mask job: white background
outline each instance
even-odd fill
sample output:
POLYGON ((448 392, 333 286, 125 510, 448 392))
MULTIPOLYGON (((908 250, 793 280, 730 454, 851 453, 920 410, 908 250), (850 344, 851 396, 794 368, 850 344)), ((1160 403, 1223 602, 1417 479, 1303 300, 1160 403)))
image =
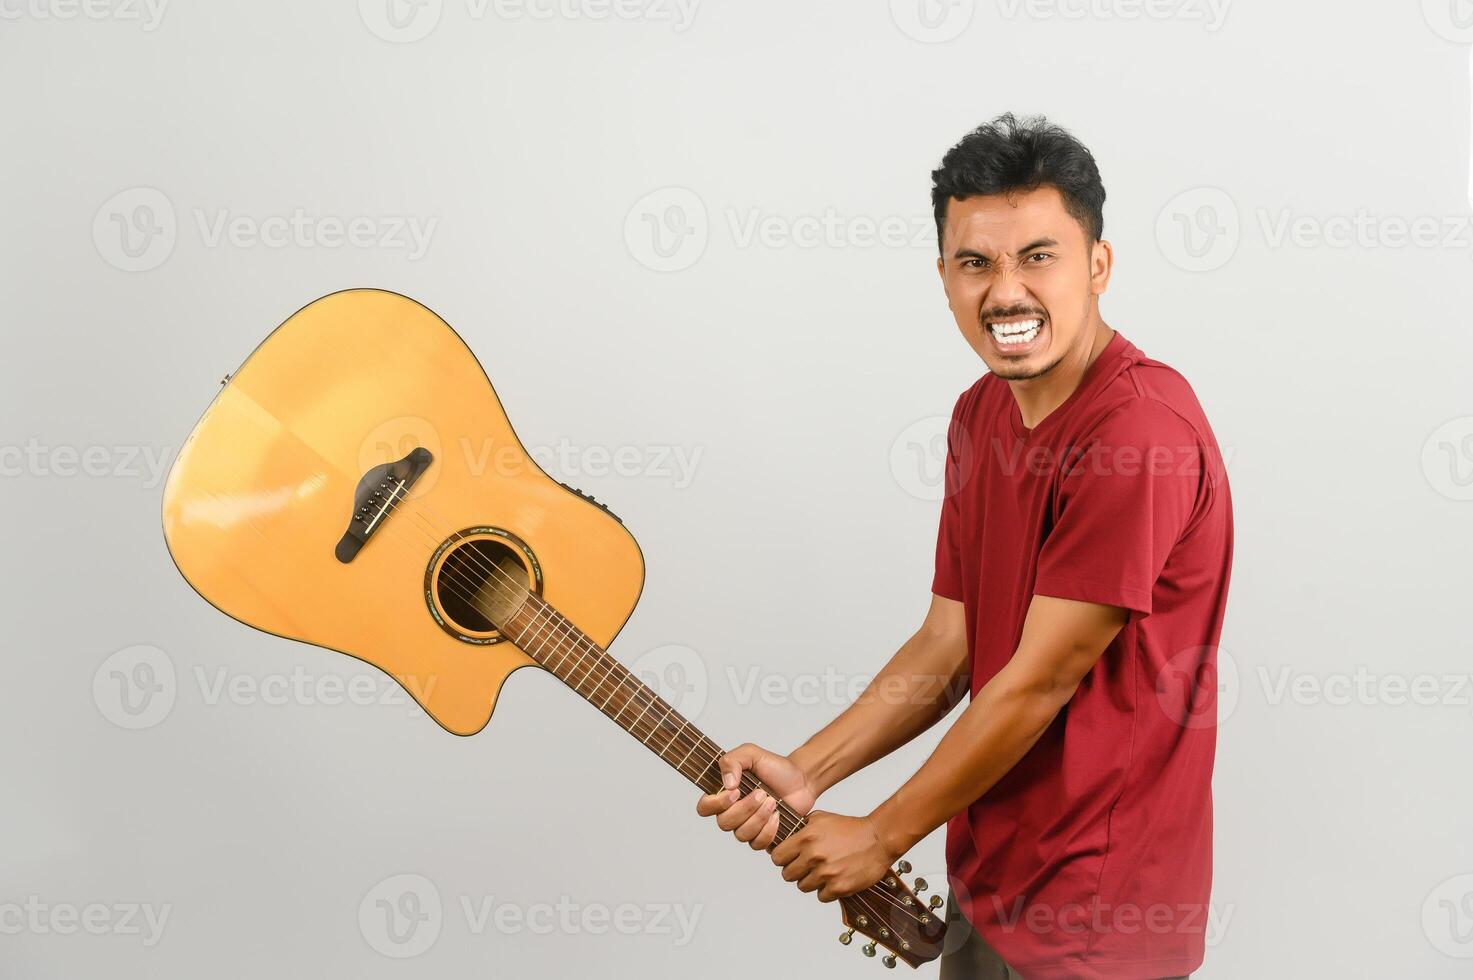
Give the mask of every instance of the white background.
MULTIPOLYGON (((934 273, 928 171, 964 131, 1002 111, 1046 112, 1093 148, 1108 191, 1105 230, 1119 257, 1105 320, 1191 379, 1227 453, 1238 519, 1216 781, 1216 930, 1200 977, 1457 977, 1473 967, 1468 605, 1473 436, 1468 134, 1473 11, 1461 0, 1351 7, 1341 3, 917 0, 809 3, 560 0, 294 3, 0 0, 0 293, 5 681, 0 686, 0 977, 183 977, 852 976, 881 967, 836 944, 837 916, 693 816, 693 791, 547 675, 517 674, 485 733, 457 740, 408 707, 363 663, 247 630, 204 604, 174 572, 159 531, 160 476, 221 379, 291 311, 336 288, 375 284, 416 297, 455 325, 484 363, 520 435, 553 474, 609 502, 642 543, 647 588, 613 652, 658 674, 714 739, 791 749, 844 705, 827 691, 877 668, 917 624, 928 600, 945 413, 984 368, 955 331, 934 273), (379 900, 420 899, 420 929, 390 936, 379 900), (356 679, 392 704, 357 704, 331 685, 356 679), (599 909, 635 925, 597 934, 599 909), (339 241, 356 218, 371 241, 339 241), (300 237, 275 237, 299 213, 300 237)), ((934 734, 833 791, 822 807, 865 813, 921 763, 934 734)), ((911 856, 940 885, 940 834, 911 856)))

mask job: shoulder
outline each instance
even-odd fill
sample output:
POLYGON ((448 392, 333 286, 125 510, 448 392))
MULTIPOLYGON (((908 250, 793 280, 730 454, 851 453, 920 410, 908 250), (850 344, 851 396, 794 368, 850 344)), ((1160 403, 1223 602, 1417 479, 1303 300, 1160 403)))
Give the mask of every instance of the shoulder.
POLYGON ((1111 400, 1107 409, 1098 416, 1087 433, 1091 440, 1107 440, 1120 443, 1127 443, 1144 447, 1164 443, 1200 443, 1201 439, 1195 427, 1188 418, 1173 405, 1153 395, 1132 392, 1111 400))
POLYGON ((990 372, 984 374, 960 393, 955 400, 951 417, 954 424, 967 424, 985 412, 990 402, 994 401, 999 391, 1006 392, 1006 385, 1000 382, 990 372))
POLYGON ((1226 477, 1220 451, 1193 389, 1182 374, 1165 364, 1138 354, 1114 382, 1087 429, 1084 441, 1094 453, 1121 454, 1121 460, 1137 460, 1152 473, 1170 472, 1197 477, 1205 476, 1209 485, 1215 486, 1226 477))
POLYGON ((959 420, 967 416, 974 408, 980 394, 991 375, 984 374, 958 394, 955 400, 952 415, 953 419, 959 420))
POLYGON ((1137 394, 1146 399, 1152 399, 1168 407, 1195 428, 1205 427, 1206 419, 1196 394, 1184 375, 1168 364, 1146 356, 1137 350, 1124 374, 1137 394))
POLYGON ((1148 441, 1159 438, 1192 438, 1205 444, 1213 443, 1211 431, 1195 392, 1185 377, 1170 365, 1147 356, 1131 345, 1126 354, 1127 362, 1100 401, 1092 419, 1091 434, 1102 433, 1148 441))

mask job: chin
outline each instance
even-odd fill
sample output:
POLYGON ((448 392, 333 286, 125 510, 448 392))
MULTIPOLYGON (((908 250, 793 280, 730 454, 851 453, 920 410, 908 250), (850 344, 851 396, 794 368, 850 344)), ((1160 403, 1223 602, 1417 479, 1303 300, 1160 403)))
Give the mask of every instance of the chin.
POLYGON ((1025 380, 1045 373, 1057 364, 1057 359, 1050 357, 1050 351, 1046 348, 1031 352, 1022 356, 1011 356, 1001 355, 994 350, 977 351, 992 374, 1007 380, 1025 380))

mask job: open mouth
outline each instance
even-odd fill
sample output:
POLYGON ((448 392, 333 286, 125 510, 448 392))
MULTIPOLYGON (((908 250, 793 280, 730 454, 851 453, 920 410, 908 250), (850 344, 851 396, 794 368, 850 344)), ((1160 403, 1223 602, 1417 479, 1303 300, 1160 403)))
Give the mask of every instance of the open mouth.
POLYGON ((1020 317, 986 322, 987 331, 1000 351, 1012 353, 1021 353, 1030 349, 1044 329, 1044 319, 1037 317, 1020 317))

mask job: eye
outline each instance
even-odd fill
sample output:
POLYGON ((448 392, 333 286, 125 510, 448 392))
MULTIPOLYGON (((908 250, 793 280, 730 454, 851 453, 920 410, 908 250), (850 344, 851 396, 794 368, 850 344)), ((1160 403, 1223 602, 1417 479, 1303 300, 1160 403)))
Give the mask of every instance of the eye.
POLYGON ((968 268, 981 268, 986 266, 988 260, 981 258, 970 258, 963 261, 963 267, 968 268))
POLYGON ((1038 259, 1045 259, 1053 257, 1051 253, 1043 252, 1036 252, 1029 255, 1029 260, 1038 259))

